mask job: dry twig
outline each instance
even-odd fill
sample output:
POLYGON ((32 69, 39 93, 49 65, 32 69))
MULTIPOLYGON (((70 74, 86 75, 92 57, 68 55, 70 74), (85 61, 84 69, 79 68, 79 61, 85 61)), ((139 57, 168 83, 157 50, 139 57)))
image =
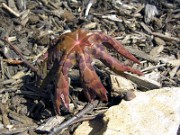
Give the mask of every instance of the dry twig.
POLYGON ((9 11, 10 13, 17 17, 20 17, 20 14, 16 12, 4 3, 2 3, 2 7, 9 11))
POLYGON ((85 114, 88 112, 89 112, 95 108, 97 106, 98 102, 98 100, 95 100, 93 101, 87 105, 84 109, 79 112, 73 117, 60 125, 57 127, 55 127, 49 135, 53 135, 58 132, 59 132, 63 129, 69 126, 73 123, 74 123, 74 121, 78 120, 80 118, 85 114))
POLYGON ((28 61, 26 59, 22 54, 19 49, 10 42, 9 41, 7 37, 3 37, 5 38, 1 38, 1 40, 9 44, 11 48, 12 50, 13 48, 13 52, 14 51, 19 55, 22 60, 27 66, 31 68, 32 71, 36 72, 38 76, 42 78, 43 77, 39 74, 38 73, 37 71, 39 70, 36 68, 28 61))

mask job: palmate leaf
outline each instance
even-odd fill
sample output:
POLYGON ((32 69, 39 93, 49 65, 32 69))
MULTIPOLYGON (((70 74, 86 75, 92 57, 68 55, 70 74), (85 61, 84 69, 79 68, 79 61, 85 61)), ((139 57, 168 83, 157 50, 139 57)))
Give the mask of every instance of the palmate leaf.
POLYGON ((114 58, 106 51, 105 47, 113 48, 119 53, 123 56, 139 64, 140 63, 137 58, 136 58, 129 52, 124 48, 122 44, 116 40, 100 32, 95 32, 82 29, 77 30, 60 36, 55 46, 54 45, 52 50, 50 47, 50 55, 49 60, 52 64, 54 62, 55 65, 59 64, 57 76, 55 97, 55 101, 56 113, 60 114, 59 108, 61 104, 65 106, 69 110, 69 90, 68 75, 68 71, 73 65, 77 64, 79 67, 82 84, 85 95, 89 101, 93 100, 97 96, 102 100, 107 102, 107 92, 96 73, 92 65, 91 65, 93 58, 100 59, 106 66, 110 67, 113 71, 117 73, 121 72, 126 71, 140 75, 144 74, 138 70, 132 68, 122 64, 115 58, 114 58), (107 43, 109 44, 105 46, 103 43, 107 43))

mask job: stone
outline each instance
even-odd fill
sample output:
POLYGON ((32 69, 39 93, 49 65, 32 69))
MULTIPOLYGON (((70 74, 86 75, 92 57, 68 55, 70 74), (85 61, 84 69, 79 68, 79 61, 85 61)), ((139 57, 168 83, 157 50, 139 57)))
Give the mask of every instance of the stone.
POLYGON ((141 92, 135 91, 136 98, 130 101, 123 101, 118 105, 110 107, 107 112, 104 113, 104 117, 90 121, 83 122, 75 131, 74 135, 86 135, 84 134, 93 135, 177 135, 180 122, 180 87, 175 87, 173 88, 166 88, 156 89, 149 91, 145 92, 141 92))

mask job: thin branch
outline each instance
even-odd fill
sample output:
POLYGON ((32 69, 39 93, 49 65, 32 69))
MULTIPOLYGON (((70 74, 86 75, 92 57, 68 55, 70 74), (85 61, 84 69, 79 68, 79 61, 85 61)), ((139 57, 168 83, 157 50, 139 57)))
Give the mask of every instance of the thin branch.
POLYGON ((97 106, 98 102, 98 100, 95 100, 93 101, 87 105, 84 109, 79 112, 74 116, 70 119, 61 124, 57 127, 53 128, 52 132, 48 134, 50 135, 54 135, 54 134, 59 132, 63 129, 71 125, 76 121, 82 117, 82 116, 88 112, 92 111, 94 107, 95 108, 97 106))
POLYGON ((2 3, 2 7, 9 11, 10 13, 17 17, 20 17, 20 14, 16 12, 7 5, 4 3, 2 3))
POLYGON ((87 17, 88 16, 90 9, 93 4, 94 0, 89 0, 87 7, 86 6, 85 17, 87 17))
POLYGON ((36 68, 28 61, 26 59, 22 54, 18 47, 14 45, 10 42, 9 41, 7 37, 3 37, 5 38, 1 38, 1 40, 9 44, 11 49, 16 53, 17 53, 23 62, 24 63, 30 68, 31 68, 32 71, 36 72, 37 75, 42 78, 43 77, 39 74, 38 73, 37 71, 39 70, 36 68))

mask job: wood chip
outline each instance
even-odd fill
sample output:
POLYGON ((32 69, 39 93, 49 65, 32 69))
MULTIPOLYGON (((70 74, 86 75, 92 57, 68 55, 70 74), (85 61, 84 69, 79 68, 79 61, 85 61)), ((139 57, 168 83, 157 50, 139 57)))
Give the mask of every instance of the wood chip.
POLYGON ((2 115, 2 121, 5 127, 8 125, 10 125, 10 121, 8 117, 8 106, 9 105, 0 103, 0 111, 2 115))
POLYGON ((134 90, 134 87, 131 81, 126 79, 127 78, 125 78, 121 76, 114 75, 110 75, 111 83, 112 93, 114 91, 120 94, 125 91, 130 90, 134 90))
POLYGON ((150 55, 154 57, 154 58, 158 57, 159 54, 163 51, 164 47, 165 46, 161 45, 156 47, 155 47, 150 51, 150 55))
POLYGON ((170 78, 173 78, 176 74, 180 66, 177 66, 175 67, 169 72, 170 76, 170 78))
POLYGON ((127 73, 125 73, 125 77, 132 81, 132 82, 136 83, 138 87, 143 88, 145 90, 149 90, 156 89, 161 87, 161 84, 153 80, 148 79, 142 76, 138 76, 133 74, 127 73))
POLYGON ((15 11, 8 6, 4 3, 2 3, 2 7, 9 11, 10 13, 17 17, 20 17, 20 14, 15 11))
POLYGON ((18 121, 24 124, 29 124, 27 125, 31 124, 34 125, 34 123, 32 119, 24 115, 19 114, 13 111, 9 111, 9 116, 13 119, 18 121))
POLYGON ((26 75, 28 75, 23 71, 19 71, 21 72, 17 72, 13 77, 12 75, 12 79, 19 79, 25 76, 26 75))
POLYGON ((159 45, 166 45, 165 41, 162 39, 158 37, 155 37, 154 39, 156 44, 159 45))
POLYGON ((3 135, 10 135, 20 133, 20 134, 24 132, 25 131, 27 131, 31 129, 34 129, 38 126, 36 125, 28 125, 22 124, 21 126, 19 125, 8 125, 8 129, 4 128, 5 129, 0 129, 0 133, 3 135))
POLYGON ((172 37, 168 35, 165 35, 161 33, 156 32, 152 32, 152 35, 162 38, 165 40, 170 41, 174 41, 172 40, 179 42, 180 42, 180 39, 175 37, 172 37))
POLYGON ((136 89, 135 88, 132 82, 129 80, 121 76, 114 75, 110 75, 111 87, 111 94, 113 94, 115 96, 120 96, 127 101, 129 101, 133 99, 134 97, 135 99, 135 94, 132 92, 136 89))
POLYGON ((147 25, 144 23, 142 22, 140 23, 141 25, 144 29, 145 31, 146 29, 146 32, 150 34, 151 33, 152 33, 151 29, 149 29, 147 25))
POLYGON ((180 66, 180 59, 176 59, 178 60, 171 60, 167 62, 173 66, 180 66))
POLYGON ((140 58, 153 62, 158 62, 159 60, 150 55, 149 55, 144 52, 137 49, 133 48, 130 46, 126 46, 125 48, 130 52, 140 58))
POLYGON ((43 124, 36 128, 38 129, 35 130, 46 132, 50 132, 52 129, 53 128, 63 122, 65 118, 61 116, 56 116, 49 118, 46 123, 43 124))

